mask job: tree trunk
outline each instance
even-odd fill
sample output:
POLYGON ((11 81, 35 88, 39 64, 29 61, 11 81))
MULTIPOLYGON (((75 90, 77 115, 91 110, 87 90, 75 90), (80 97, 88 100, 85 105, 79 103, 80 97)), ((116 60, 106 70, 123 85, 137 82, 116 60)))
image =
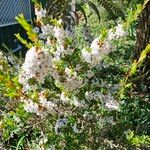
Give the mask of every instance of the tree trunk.
MULTIPOLYGON (((137 30, 137 37, 135 49, 135 58, 138 60, 141 53, 146 47, 150 42, 150 0, 146 5, 145 9, 144 9, 139 18, 139 22, 137 30)), ((150 55, 149 53, 145 61, 143 66, 141 66, 139 70, 139 74, 137 74, 141 77, 137 84, 142 84, 140 83, 144 84, 145 87, 145 84, 147 88, 150 89, 150 55)))
POLYGON ((135 51, 135 55, 137 59, 138 59, 141 53, 146 47, 150 42, 150 1, 149 1, 146 6, 141 15, 139 19, 139 24, 137 30, 137 38, 135 51))

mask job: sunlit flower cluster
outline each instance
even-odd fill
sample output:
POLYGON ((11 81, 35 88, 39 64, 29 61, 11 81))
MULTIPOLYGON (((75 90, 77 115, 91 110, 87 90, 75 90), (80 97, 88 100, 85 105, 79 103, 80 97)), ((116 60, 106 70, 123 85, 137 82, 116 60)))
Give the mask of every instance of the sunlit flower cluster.
POLYGON ((57 67, 54 65, 53 64, 53 69, 52 68, 51 70, 51 74, 54 79, 55 79, 55 83, 59 85, 62 85, 66 90, 71 91, 75 90, 81 87, 83 83, 83 79, 78 76, 76 71, 73 70, 67 67, 66 67, 64 72, 62 73, 64 74, 58 74, 60 73, 56 70, 58 69, 54 69, 55 68, 57 67))
POLYGON ((40 110, 40 105, 39 104, 34 102, 30 99, 26 100, 26 99, 21 101, 25 102, 24 103, 24 108, 27 112, 32 113, 38 114, 37 115, 42 117, 45 116, 46 116, 46 112, 41 109, 40 110))
MULTIPOLYGON (((41 28, 41 33, 39 33, 39 38, 42 39, 46 40, 47 38, 53 34, 53 26, 52 26, 48 24, 44 25, 42 25, 41 28)), ((36 28, 34 30, 37 32, 38 31, 39 27, 38 29, 36 28), (37 30, 37 31, 36 31, 36 30, 37 30)))
MULTIPOLYGON (((128 86, 128 79, 124 78, 130 69, 130 61, 128 61, 130 54, 126 56, 126 48, 122 43, 127 43, 130 37, 126 38, 126 33, 122 24, 118 24, 116 27, 106 30, 104 29, 113 25, 112 21, 101 29, 101 35, 94 39, 92 34, 97 31, 93 28, 90 34, 90 29, 94 27, 98 28, 96 24, 88 27, 83 24, 83 16, 78 12, 69 12, 75 20, 82 20, 78 27, 68 18, 64 18, 63 14, 59 15, 59 20, 55 19, 54 16, 50 16, 51 8, 47 11, 42 8, 42 4, 38 4, 37 0, 34 0, 36 6, 35 11, 36 19, 32 26, 24 19, 23 15, 19 16, 18 21, 24 28, 27 32, 28 39, 24 39, 18 33, 16 36, 28 49, 24 58, 18 59, 18 52, 16 58, 13 53, 9 56, 4 52, 0 52, 0 102, 2 99, 2 108, 0 111, 2 121, 0 121, 0 134, 3 142, 10 145, 5 147, 16 147, 16 149, 31 149, 44 150, 67 149, 111 149, 114 142, 114 148, 118 149, 118 135, 123 135, 124 140, 126 135, 118 130, 114 132, 121 125, 126 123, 132 126, 132 118, 126 112, 130 111, 130 105, 134 105, 139 109, 138 104, 132 102, 128 104, 128 99, 137 100, 137 91, 132 90, 132 87, 126 90, 126 83, 128 86), (114 133, 118 134, 116 138, 112 140, 110 136, 115 134, 114 133), (81 34, 82 26, 86 27, 84 33, 81 34), (11 142, 14 138, 15 142, 11 142), (109 139, 107 143, 104 141, 109 139), (129 93, 130 91, 130 95, 125 95, 129 93)), ((71 5, 75 8, 76 0, 72 0, 71 5)), ((51 4, 51 1, 46 5, 47 9, 51 4)), ((129 47, 132 47, 134 43, 133 40, 129 47)), ((122 148, 127 144, 121 143, 122 148)), ((138 96, 138 101, 143 98, 138 96)), ((89 9, 88 5, 85 5, 86 9, 89 9)), ((138 113, 135 109, 135 115, 138 113)), ((89 5, 88 1, 84 0, 89 5)), ((124 131, 126 133, 126 127, 124 131)))
POLYGON ((105 104, 106 108, 111 111, 114 110, 119 110, 120 106, 118 102, 115 100, 108 100, 105 104))
MULTIPOLYGON (((57 109, 65 115, 65 110, 58 108, 58 102, 61 108, 61 104, 69 106, 69 110, 71 107, 80 108, 87 108, 85 101, 97 100, 102 102, 104 107, 110 111, 113 110, 118 110, 120 106, 118 102, 113 99, 110 95, 103 95, 101 92, 93 90, 96 87, 100 87, 99 79, 94 77, 95 75, 91 68, 98 66, 101 60, 112 51, 112 40, 117 39, 125 35, 123 28, 123 26, 119 24, 114 30, 110 29, 106 38, 102 40, 99 37, 93 40, 89 48, 82 48, 80 55, 81 60, 74 68, 71 63, 71 62, 66 59, 66 56, 70 58, 75 51, 76 47, 73 48, 71 44, 69 34, 63 28, 61 19, 57 21, 56 25, 45 23, 45 25, 42 21, 46 15, 46 11, 42 9, 37 8, 35 9, 37 20, 41 20, 42 23, 40 27, 37 27, 32 30, 39 35, 40 45, 42 42, 44 46, 38 47, 35 46, 28 50, 25 58, 25 62, 23 63, 21 72, 19 77, 19 81, 23 86, 23 91, 28 92, 28 90, 33 90, 37 88, 36 83, 44 83, 46 75, 50 75, 51 76, 56 87, 60 89, 60 93, 56 93, 59 95, 56 101, 49 100, 41 93, 39 95, 38 103, 33 102, 31 99, 27 100, 24 100, 25 105, 24 106, 26 111, 29 112, 35 113, 39 116, 45 116, 49 113, 54 113, 57 109), (76 94, 80 93, 80 88, 81 88, 87 85, 89 78, 91 82, 91 90, 85 92, 85 99, 80 99, 80 96, 74 95, 70 96, 66 93, 70 92, 76 94), (80 71, 84 66, 85 61, 89 64, 82 75, 80 71)), ((60 128, 66 124, 66 120, 61 119, 56 122, 55 128, 56 134, 60 128)), ((78 133, 76 126, 72 128, 78 133)))
POLYGON ((30 89, 29 79, 34 79, 40 83, 42 83, 44 82, 44 78, 48 75, 50 67, 51 67, 51 58, 47 50, 43 48, 36 47, 32 47, 26 54, 25 61, 22 66, 22 70, 19 77, 19 81, 23 86, 23 90, 26 91, 29 89, 30 89))
POLYGON ((110 111, 115 110, 119 110, 120 109, 120 105, 118 101, 114 100, 114 98, 109 94, 103 95, 105 94, 103 94, 98 91, 93 91, 95 92, 89 91, 88 90, 85 94, 85 98, 88 100, 98 100, 102 102, 106 109, 110 111))
POLYGON ((24 109, 28 112, 37 114, 39 116, 44 117, 48 115, 50 113, 54 113, 55 111, 55 109, 57 106, 55 103, 50 100, 48 100, 45 96, 43 92, 41 92, 40 94, 39 92, 39 97, 38 102, 34 102, 30 99, 22 98, 21 100, 24 104, 24 109))
POLYGON ((45 10, 41 8, 36 7, 35 10, 35 15, 37 16, 37 20, 39 20, 45 17, 46 17, 46 10, 45 10))
POLYGON ((126 33, 123 29, 123 25, 119 24, 118 25, 115 29, 115 33, 113 30, 114 29, 110 29, 108 33, 107 37, 103 42, 103 40, 101 41, 99 37, 93 40, 93 42, 92 42, 89 50, 85 49, 85 48, 81 51, 82 55, 82 56, 86 62, 87 62, 93 67, 101 63, 99 62, 107 55, 111 52, 113 48, 112 41, 112 40, 121 38, 122 37, 126 35, 126 33))
POLYGON ((115 29, 116 30, 111 29, 109 30, 107 40, 110 41, 116 39, 118 39, 125 36, 126 34, 126 33, 123 28, 123 25, 122 24, 118 24, 115 29))
POLYGON ((88 51, 85 49, 82 50, 81 53, 82 51, 82 56, 85 60, 86 61, 93 67, 99 64, 100 62, 104 57, 105 56, 111 52, 112 47, 110 43, 110 42, 107 41, 101 42, 99 38, 95 38, 97 39, 94 39, 91 45, 89 50, 88 51))
POLYGON ((118 101, 113 98, 114 97, 109 94, 106 95, 103 95, 103 101, 106 108, 106 109, 110 111, 115 110, 119 110, 120 109, 120 105, 118 101))
POLYGON ((102 94, 98 91, 93 91, 95 92, 90 91, 86 91, 85 96, 86 99, 89 100, 95 100, 96 99, 101 100, 102 98, 102 94))
POLYGON ((53 31, 54 37, 57 39, 56 48, 57 49, 55 53, 54 52, 55 58, 55 59, 60 60, 61 58, 62 57, 63 57, 68 54, 71 54, 73 51, 66 42, 67 36, 67 32, 62 28, 64 27, 54 26, 53 31))

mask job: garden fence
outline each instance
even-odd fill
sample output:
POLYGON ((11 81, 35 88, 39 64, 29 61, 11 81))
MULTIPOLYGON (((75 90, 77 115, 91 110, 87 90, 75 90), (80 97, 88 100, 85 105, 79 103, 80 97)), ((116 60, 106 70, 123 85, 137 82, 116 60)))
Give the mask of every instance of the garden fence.
POLYGON ((31 1, 29 0, 0 0, 0 46, 1 46, 3 42, 5 45, 14 50, 17 50, 19 47, 18 43, 16 42, 14 34, 20 32, 24 34, 23 32, 24 32, 22 28, 17 22, 15 19, 16 16, 21 13, 24 14, 25 18, 29 21, 31 21, 31 1))

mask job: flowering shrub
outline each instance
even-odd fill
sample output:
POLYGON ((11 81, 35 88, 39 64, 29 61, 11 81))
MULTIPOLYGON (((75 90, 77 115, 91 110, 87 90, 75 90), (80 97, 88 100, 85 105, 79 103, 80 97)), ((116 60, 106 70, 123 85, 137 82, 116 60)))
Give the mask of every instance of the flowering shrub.
MULTIPOLYGON (((3 100, 3 102, 6 106, 6 110, 2 113, 0 125, 0 129, 2 132, 3 141, 8 142, 10 146, 15 145, 17 149, 34 149, 38 150, 59 149, 97 149, 101 148, 106 149, 125 149, 124 144, 115 142, 116 135, 125 134, 120 132, 115 135, 120 126, 125 124, 127 115, 130 109, 130 105, 126 108, 124 108, 127 103, 127 98, 121 101, 119 101, 118 91, 120 87, 120 78, 122 79, 129 66, 129 61, 127 60, 119 64, 119 60, 122 56, 115 55, 112 51, 119 50, 116 52, 123 52, 122 44, 126 40, 127 32, 124 31, 124 26, 120 24, 114 28, 106 30, 103 34, 93 40, 89 48, 83 45, 81 50, 75 43, 76 37, 70 36, 67 31, 63 28, 63 24, 61 20, 56 20, 49 17, 44 9, 40 5, 36 5, 35 9, 36 19, 36 27, 29 25, 22 15, 17 18, 18 22, 22 25, 27 32, 29 38, 32 43, 28 43, 26 40, 22 39, 20 35, 17 35, 18 39, 29 48, 26 54, 24 62, 16 70, 16 64, 9 65, 10 60, 1 53, 0 54, 0 89, 2 92, 2 99, 8 99, 8 102, 3 100), (113 142, 109 138, 112 137, 113 142), (108 139, 105 137, 108 134, 108 139)), ((130 116, 127 120, 131 120, 130 116)), ((138 103, 136 106, 140 106, 138 103)))
MULTIPOLYGON (((26 93, 30 91, 37 92, 37 99, 35 103, 34 100, 26 98, 21 98, 25 105, 25 110, 35 113, 41 116, 45 115, 45 112, 50 113, 54 113, 55 109, 57 114, 61 109, 62 104, 67 104, 69 108, 74 107, 87 109, 89 107, 86 101, 85 95, 90 98, 90 92, 92 91, 93 97, 90 99, 96 99, 100 97, 101 93, 92 89, 89 91, 88 88, 88 80, 94 76, 94 68, 100 64, 102 59, 108 54, 112 51, 113 47, 112 41, 121 37, 125 36, 125 31, 123 30, 123 26, 119 24, 113 32, 112 28, 104 37, 99 37, 94 40, 91 44, 90 48, 84 48, 83 50, 79 51, 73 43, 72 39, 63 28, 60 20, 53 23, 49 24, 45 21, 49 18, 46 15, 46 11, 39 7, 35 7, 35 14, 37 15, 37 19, 41 24, 40 28, 39 26, 29 30, 33 30, 37 36, 38 41, 32 45, 36 45, 29 49, 25 57, 25 61, 22 67, 19 77, 19 83, 23 85, 22 91, 26 93), (44 84, 45 77, 51 78, 50 84, 53 84, 57 90, 53 90, 54 94, 54 97, 51 96, 49 101, 46 96, 44 90, 39 88, 38 84, 44 84), (95 98, 95 92, 99 94, 95 98), (58 106, 58 103, 62 103, 61 105, 58 106)), ((118 110, 120 104, 112 98, 110 98, 104 102, 104 106, 108 109, 113 110, 118 110)), ((68 111, 66 107, 61 113, 62 116, 65 116, 65 111, 68 111)), ((21 17, 16 19, 21 22, 22 18, 21 17)))

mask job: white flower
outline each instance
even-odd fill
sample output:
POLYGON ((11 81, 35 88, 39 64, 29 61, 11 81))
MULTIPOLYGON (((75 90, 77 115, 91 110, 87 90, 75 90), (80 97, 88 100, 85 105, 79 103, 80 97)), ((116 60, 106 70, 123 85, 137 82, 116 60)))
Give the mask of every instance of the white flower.
POLYGON ((93 97, 92 91, 86 91, 85 94, 85 98, 86 100, 90 100, 94 98, 93 97))
POLYGON ((110 41, 116 38, 114 37, 116 36, 112 29, 110 29, 108 33, 108 38, 107 36, 108 41, 110 41))
POLYGON ((65 68, 65 72, 69 78, 70 78, 72 74, 72 70, 67 67, 65 68))
POLYGON ((87 74, 85 75, 89 78, 90 78, 94 76, 94 72, 92 70, 88 70, 87 74))
POLYGON ((48 37, 42 33, 41 33, 37 36, 41 39, 45 39, 44 40, 48 37))
POLYGON ((93 91, 95 92, 90 91, 86 91, 85 96, 86 99, 89 100, 98 100, 96 99, 101 100, 102 98, 102 94, 98 91, 93 91))
POLYGON ((45 9, 44 11, 41 7, 40 11, 39 9, 35 9, 35 13, 37 17, 38 21, 39 20, 43 18, 46 17, 46 13, 47 13, 45 9))
POLYGON ((124 36, 126 34, 124 30, 123 29, 123 25, 122 24, 118 24, 118 26, 116 28, 116 33, 115 31, 116 39, 117 39, 124 36))
POLYGON ((60 44, 64 44, 65 39, 66 37, 66 33, 64 29, 60 27, 55 26, 53 30, 54 31, 54 35, 59 43, 60 44))
POLYGON ((120 106, 118 102, 114 100, 108 100, 105 104, 106 108, 111 111, 112 110, 119 110, 120 106))
POLYGON ((76 124, 73 125, 75 126, 72 126, 73 131, 76 133, 83 133, 81 132, 83 131, 78 129, 76 124))
POLYGON ((100 45, 100 43, 99 38, 95 38, 97 39, 94 39, 90 47, 91 49, 91 51, 89 52, 84 49, 81 51, 82 53, 83 60, 84 58, 86 62, 87 61, 91 66, 92 67, 96 66, 96 65, 100 64, 100 62, 103 58, 104 56, 110 53, 111 49, 111 44, 107 41, 103 41, 102 45, 100 45))
POLYGON ((90 47, 92 49, 91 54, 95 55, 99 55, 100 50, 99 39, 100 38, 95 38, 97 39, 94 39, 90 47))
POLYGON ((41 94, 40 93, 39 99, 40 105, 44 108, 46 108, 47 112, 53 112, 55 107, 57 106, 52 102, 50 101, 47 101, 47 97, 46 99, 45 96, 41 94))
POLYGON ((73 76, 74 77, 68 78, 67 78, 65 82, 63 84, 64 87, 70 91, 73 91, 81 87, 83 83, 83 79, 78 78, 73 76))
POLYGON ((7 58, 10 63, 13 64, 15 63, 15 61, 13 57, 12 56, 8 56, 7 58))
POLYGON ((43 144, 47 143, 48 139, 45 135, 44 137, 41 138, 39 142, 39 145, 43 145, 43 144))
POLYGON ((36 103, 35 103, 30 99, 26 100, 24 100, 24 109, 28 112, 32 113, 36 113, 37 115, 42 117, 46 115, 47 114, 43 111, 39 110, 39 105, 36 103))
POLYGON ((87 107, 87 106, 83 101, 79 101, 77 97, 74 96, 72 101, 73 105, 75 105, 77 107, 84 108, 82 107, 87 107))
POLYGON ((63 91, 60 96, 60 100, 61 100, 66 103, 67 102, 69 102, 69 97, 67 96, 66 95, 63 91))
POLYGON ((85 59, 85 62, 86 60, 89 64, 91 61, 91 53, 90 53, 85 49, 84 48, 81 52, 83 59, 85 59))
POLYGON ((101 57, 103 57, 102 54, 104 54, 104 56, 109 54, 110 53, 112 49, 112 44, 111 46, 110 42, 106 41, 105 40, 102 46, 102 50, 101 57))
POLYGON ((45 25, 41 27, 42 34, 46 36, 50 34, 52 34, 53 30, 53 27, 48 24, 45 25))
POLYGON ((36 26, 33 30, 33 32, 38 33, 39 33, 39 28, 37 27, 36 26))
POLYGON ((20 117, 16 116, 13 116, 14 120, 18 123, 22 121, 21 120, 20 117))

